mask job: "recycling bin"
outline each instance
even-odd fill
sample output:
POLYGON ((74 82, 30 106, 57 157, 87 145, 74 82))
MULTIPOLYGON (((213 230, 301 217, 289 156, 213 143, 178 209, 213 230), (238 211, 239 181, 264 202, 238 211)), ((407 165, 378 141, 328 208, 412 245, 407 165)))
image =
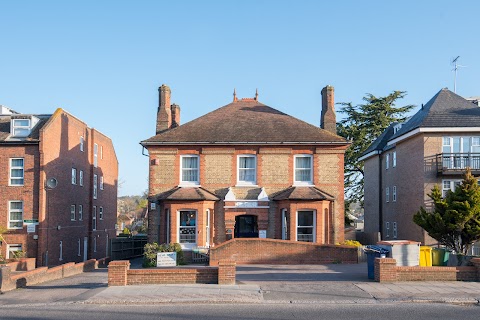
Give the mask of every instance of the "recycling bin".
POLYGON ((451 253, 444 248, 433 248, 432 251, 432 265, 435 266, 447 266, 449 259, 449 254, 451 253))
POLYGON ((396 266, 419 266, 420 250, 420 242, 413 241, 409 240, 393 240, 389 241, 382 241, 377 243, 377 245, 390 251, 388 257, 396 260, 396 266))
POLYGON ((420 250, 419 265, 425 267, 431 267, 432 265, 432 248, 428 246, 420 246, 420 250))
POLYGON ((390 251, 386 249, 378 246, 372 245, 367 245, 364 250, 366 255, 367 255, 367 261, 368 279, 374 279, 375 277, 375 258, 379 258, 386 257, 386 256, 389 252, 390 251))

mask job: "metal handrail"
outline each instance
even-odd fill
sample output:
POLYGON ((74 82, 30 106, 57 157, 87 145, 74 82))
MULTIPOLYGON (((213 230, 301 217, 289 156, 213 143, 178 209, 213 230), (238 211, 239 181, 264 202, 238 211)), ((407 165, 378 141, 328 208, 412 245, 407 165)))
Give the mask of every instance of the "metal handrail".
POLYGON ((474 170, 480 170, 480 153, 441 153, 436 155, 436 162, 438 171, 453 171, 464 170, 468 167, 474 170))

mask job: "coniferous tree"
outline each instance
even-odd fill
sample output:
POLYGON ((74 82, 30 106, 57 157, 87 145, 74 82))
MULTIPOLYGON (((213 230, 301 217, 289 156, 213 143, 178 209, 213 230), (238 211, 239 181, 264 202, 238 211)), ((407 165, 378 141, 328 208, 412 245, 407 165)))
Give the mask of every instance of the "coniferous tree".
POLYGON ((433 202, 433 207, 430 213, 423 207, 413 216, 413 221, 425 230, 429 235, 440 243, 460 254, 466 255, 473 244, 475 242, 480 240, 480 187, 477 181, 471 173, 471 169, 467 168, 466 174, 461 184, 453 192, 449 191, 444 199, 438 186, 434 186, 432 192, 429 196, 433 202))
POLYGON ((415 107, 413 105, 409 105, 402 107, 395 107, 397 100, 404 98, 406 94, 404 91, 395 91, 384 97, 377 97, 371 94, 367 94, 363 99, 366 103, 354 106, 350 103, 339 103, 342 107, 339 112, 346 114, 345 118, 337 123, 337 133, 348 140, 352 141, 352 145, 346 150, 345 157, 345 176, 344 180, 345 188, 345 207, 347 212, 351 203, 360 202, 363 208, 364 186, 364 162, 358 160, 367 149, 384 131, 391 124, 395 122, 402 122, 406 119, 405 114, 415 107))

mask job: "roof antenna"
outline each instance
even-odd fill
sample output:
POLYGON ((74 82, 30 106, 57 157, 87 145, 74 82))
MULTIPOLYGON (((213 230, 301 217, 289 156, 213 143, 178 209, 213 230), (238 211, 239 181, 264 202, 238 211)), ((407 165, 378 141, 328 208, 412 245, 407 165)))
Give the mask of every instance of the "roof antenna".
POLYGON ((255 100, 258 101, 258 87, 256 90, 255 96, 255 100))
POLYGON ((233 97, 233 101, 236 102, 237 100, 236 94, 236 90, 234 87, 233 97))
POLYGON ((461 57, 459 56, 458 56, 454 59, 453 59, 451 63, 454 65, 454 69, 451 71, 454 71, 454 93, 456 93, 456 84, 457 72, 458 68, 463 67, 467 67, 457 64, 458 60, 461 57))

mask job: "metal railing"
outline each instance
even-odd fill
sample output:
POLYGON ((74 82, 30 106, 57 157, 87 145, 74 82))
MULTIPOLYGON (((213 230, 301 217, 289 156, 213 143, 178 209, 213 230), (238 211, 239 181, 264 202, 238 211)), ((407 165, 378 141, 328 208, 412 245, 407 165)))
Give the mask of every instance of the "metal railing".
POLYGON ((453 172, 457 171, 462 172, 468 167, 474 170, 480 170, 480 153, 442 153, 436 155, 436 163, 438 172, 447 172, 451 171, 453 172))

